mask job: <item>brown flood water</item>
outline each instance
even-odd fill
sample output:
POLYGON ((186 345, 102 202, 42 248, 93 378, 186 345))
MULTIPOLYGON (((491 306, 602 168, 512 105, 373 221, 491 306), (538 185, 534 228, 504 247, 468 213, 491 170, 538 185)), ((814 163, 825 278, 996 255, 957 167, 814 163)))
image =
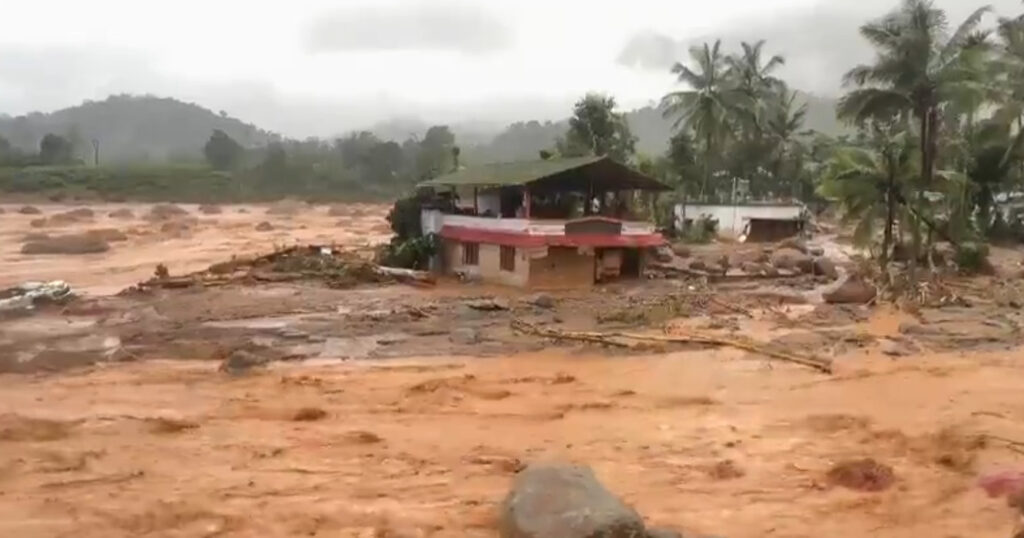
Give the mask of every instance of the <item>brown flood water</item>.
MULTIPOLYGON (((217 372, 215 362, 159 361, 107 365, 52 375, 0 375, 0 536, 108 538, 121 537, 289 537, 293 536, 430 537, 496 536, 496 509, 517 469, 531 461, 567 460, 590 464, 602 480, 654 524, 732 538, 791 537, 1006 538, 1015 522, 1010 510, 974 487, 979 472, 1021 463, 1022 456, 995 442, 978 443, 979 433, 1024 440, 1023 352, 928 354, 892 360, 869 348, 845 354, 832 377, 729 350, 685 351, 656 356, 608 354, 563 347, 538 353, 487 359, 457 357, 321 363, 283 363, 238 379, 217 372), (830 484, 825 475, 835 463, 869 457, 893 468, 896 483, 882 493, 856 492, 830 484)), ((225 207, 224 215, 200 216, 199 229, 188 236, 170 237, 145 220, 117 221, 104 216, 115 207, 91 207, 103 216, 73 229, 113 227, 130 230, 128 243, 115 243, 110 253, 88 256, 22 256, 18 247, 31 219, 9 206, 0 219, 0 286, 27 280, 63 279, 93 294, 111 293, 149 276, 157 263, 166 263, 173 273, 196 270, 236 254, 263 252, 271 245, 304 242, 361 244, 384 239, 383 207, 365 206, 366 214, 342 226, 321 207, 290 217, 265 216, 265 207, 225 207), (278 230, 256 233, 254 224, 266 220, 278 230)), ((896 335, 905 316, 882 310, 856 329, 877 336, 896 335)), ((45 214, 68 209, 49 205, 45 214)), ((129 206, 139 215, 149 206, 129 206)))
POLYGON ((51 204, 34 204, 43 214, 23 215, 18 213, 19 205, 0 205, 5 210, 0 216, 0 288, 26 281, 66 280, 79 292, 99 295, 112 294, 151 276, 157 264, 164 263, 174 275, 196 271, 236 255, 241 256, 267 252, 275 246, 307 243, 355 246, 386 242, 391 235, 385 217, 388 207, 383 205, 355 204, 348 215, 330 216, 327 206, 304 206, 293 215, 267 215, 268 205, 225 205, 221 214, 207 215, 200 213, 196 205, 180 204, 189 214, 184 219, 198 219, 190 232, 178 233, 160 231, 166 221, 152 222, 144 218, 153 204, 86 204, 75 206, 51 204), (105 253, 73 256, 57 255, 22 255, 20 251, 23 239, 27 233, 68 234, 113 227, 128 235, 128 241, 111 243, 111 250, 105 253), (94 218, 63 226, 31 227, 31 221, 67 211, 77 207, 88 207, 96 213, 94 218), (134 219, 111 218, 108 214, 120 208, 134 212, 134 219), (273 231, 261 232, 255 230, 256 225, 265 221, 274 227, 273 231))

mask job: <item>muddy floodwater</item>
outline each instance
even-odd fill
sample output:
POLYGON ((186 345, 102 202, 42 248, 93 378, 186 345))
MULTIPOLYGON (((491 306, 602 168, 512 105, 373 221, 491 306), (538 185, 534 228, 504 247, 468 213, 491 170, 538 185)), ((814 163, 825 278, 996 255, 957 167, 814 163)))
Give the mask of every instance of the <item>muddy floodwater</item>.
POLYGON ((110 294, 150 277, 157 264, 165 264, 173 274, 195 271, 232 257, 263 253, 277 246, 308 243, 356 246, 386 242, 391 232, 385 218, 388 207, 383 205, 357 204, 342 206, 296 204, 230 205, 220 206, 218 213, 203 213, 196 204, 179 204, 186 214, 157 219, 151 218, 150 212, 155 204, 85 204, 74 206, 51 204, 0 205, 4 212, 0 217, 0 288, 32 280, 66 280, 77 290, 93 294, 110 294), (112 242, 109 252, 74 256, 50 255, 22 255, 20 251, 28 234, 65 235, 112 228, 127 235, 126 241, 112 242), (92 217, 53 222, 52 216, 85 207, 95 213, 92 217), (27 206, 37 208, 40 213, 20 214, 19 210, 27 206), (271 230, 260 231, 256 229, 263 222, 270 224, 271 230))
MULTIPOLYGON (((385 206, 310 207, 268 215, 268 206, 224 206, 214 215, 186 205, 185 228, 146 218, 150 205, 92 205, 95 216, 59 226, 37 220, 70 210, 68 206, 38 206, 42 215, 20 214, 20 206, 5 206, 0 219, 0 288, 27 280, 64 279, 87 297, 65 306, 0 321, 0 537, 496 537, 498 507, 516 473, 531 462, 561 460, 590 465, 603 483, 655 525, 728 538, 786 537, 1007 538, 1015 525, 1014 512, 976 487, 979 474, 1024 464, 1024 367, 1019 308, 988 297, 908 313, 889 306, 843 308, 813 303, 822 279, 718 284, 670 280, 551 293, 543 302, 523 291, 443 281, 431 289, 384 283, 332 290, 309 282, 247 283, 119 296, 113 294, 151 275, 160 262, 174 275, 292 243, 330 243, 361 248, 387 239, 385 206), (729 347, 682 345, 618 349, 541 339, 510 330, 512 320, 563 329, 681 334, 691 331, 752 339, 783 351, 828 358, 832 374, 729 347), (128 235, 104 253, 80 255, 22 255, 23 236, 113 227, 128 235), (866 460, 886 473, 869 486, 837 479, 835 469, 866 460), (260 358, 259 366, 241 373, 224 371, 225 359, 260 358), (132 217, 110 217, 116 209, 130 209, 132 217)), ((971 285, 978 290, 995 289, 993 280, 971 285)))

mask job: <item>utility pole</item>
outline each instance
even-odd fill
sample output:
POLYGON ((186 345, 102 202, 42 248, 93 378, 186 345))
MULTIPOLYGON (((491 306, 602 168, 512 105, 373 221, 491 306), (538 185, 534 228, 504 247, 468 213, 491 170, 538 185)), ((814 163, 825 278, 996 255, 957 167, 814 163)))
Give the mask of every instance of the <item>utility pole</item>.
POLYGON ((94 166, 97 167, 99 166, 99 141, 97 138, 93 138, 91 141, 94 151, 94 166))

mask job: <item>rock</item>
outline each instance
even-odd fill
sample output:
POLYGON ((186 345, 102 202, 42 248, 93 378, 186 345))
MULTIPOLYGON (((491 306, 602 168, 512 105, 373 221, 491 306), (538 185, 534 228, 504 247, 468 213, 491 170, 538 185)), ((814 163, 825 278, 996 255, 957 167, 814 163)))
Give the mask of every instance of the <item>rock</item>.
POLYGON ((234 375, 240 375, 246 373, 255 368, 264 366, 268 361, 264 358, 250 352, 243 350, 234 350, 230 356, 220 364, 219 371, 234 375))
POLYGON ((480 334, 477 329, 469 327, 463 327, 452 330, 449 336, 449 340, 453 343, 463 345, 470 345, 479 343, 481 340, 480 334))
POLYGON ((35 206, 23 206, 18 209, 18 213, 24 215, 38 215, 43 212, 35 206))
POLYGON ((256 225, 255 230, 262 232, 270 231, 274 230, 274 226, 268 222, 262 221, 256 225))
POLYGON ((655 260, 661 263, 667 263, 672 261, 674 257, 674 253, 672 248, 663 245, 659 247, 651 249, 651 253, 655 260))
POLYGON ((689 258, 691 254, 691 250, 687 245, 683 244, 677 244, 672 246, 672 253, 681 258, 689 258))
POLYGON ((152 206, 146 218, 150 220, 156 221, 172 219, 187 216, 188 212, 179 206, 172 204, 159 204, 152 206))
POLYGON ((555 307, 555 301, 552 296, 544 293, 538 293, 528 298, 526 302, 539 308, 550 309, 555 307))
POLYGON ((699 259, 695 259, 690 262, 688 266, 690 270, 701 271, 705 271, 708 269, 708 265, 704 261, 699 259))
POLYGON ((646 538, 687 538, 681 533, 671 529, 663 528, 652 528, 646 530, 646 538))
POLYGON ((819 257, 824 256, 824 249, 821 247, 807 247, 807 254, 812 256, 819 257))
POLYGON ((877 290, 873 285, 858 279, 851 278, 831 292, 823 294, 823 298, 827 304, 864 304, 875 298, 877 294, 877 290))
POLYGON ((815 267, 813 259, 809 257, 805 257, 797 260, 796 264, 796 268, 802 273, 807 274, 814 274, 815 267))
POLYGON ((778 243, 778 250, 786 249, 795 250, 803 254, 808 254, 808 248, 805 242, 798 238, 793 237, 785 239, 778 243))
POLYGON ((778 269, 789 270, 799 270, 803 267, 809 267, 813 268, 813 259, 800 251, 789 248, 783 248, 774 252, 770 258, 770 262, 772 266, 778 269))
POLYGON ((590 468, 566 464, 533 464, 518 474, 500 508, 499 533, 500 538, 642 538, 646 535, 643 520, 639 514, 606 489, 596 478, 590 468))
POLYGON ((763 270, 763 266, 761 264, 753 262, 744 262, 740 264, 740 267, 745 274, 752 275, 758 275, 762 274, 763 270))
POLYGON ((816 257, 813 262, 813 273, 816 275, 821 275, 833 280, 839 277, 836 266, 830 259, 823 257, 816 257))
POLYGON ((222 209, 219 205, 213 204, 201 204, 198 208, 199 212, 205 215, 213 215, 220 214, 224 211, 222 209))
POLYGON ((498 299, 478 299, 480 300, 467 301, 465 305, 474 310, 489 312, 500 311, 504 311, 509 309, 509 305, 506 301, 498 299))
POLYGON ((121 208, 123 209, 118 209, 109 213, 108 217, 115 219, 133 219, 135 216, 131 210, 126 208, 121 208))

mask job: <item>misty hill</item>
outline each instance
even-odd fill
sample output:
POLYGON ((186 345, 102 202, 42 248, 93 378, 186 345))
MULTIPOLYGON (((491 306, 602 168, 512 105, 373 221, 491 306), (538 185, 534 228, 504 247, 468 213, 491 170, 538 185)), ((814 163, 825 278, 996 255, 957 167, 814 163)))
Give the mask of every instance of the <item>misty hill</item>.
POLYGON ((110 97, 102 101, 87 101, 80 105, 47 113, 36 113, 15 117, 0 115, 0 135, 8 139, 12 145, 27 150, 37 150, 44 135, 52 133, 68 137, 75 146, 75 153, 84 160, 91 160, 93 138, 99 141, 101 162, 129 162, 179 160, 198 160, 202 158, 202 147, 214 129, 221 129, 245 147, 263 146, 273 139, 275 135, 222 113, 218 114, 200 106, 171 98, 120 95, 110 97))
MULTIPOLYGON (((468 162, 502 162, 537 158, 538 151, 553 148, 556 139, 568 130, 568 119, 555 122, 526 121, 513 123, 499 133, 488 143, 475 145, 467 144, 460 139, 468 162)), ((661 155, 667 150, 669 140, 674 132, 672 119, 664 117, 656 107, 648 106, 625 113, 632 133, 637 137, 636 151, 649 155, 661 155)), ((836 100, 809 94, 801 93, 801 98, 808 105, 805 128, 834 136, 849 133, 849 129, 838 121, 835 116, 836 100)))

